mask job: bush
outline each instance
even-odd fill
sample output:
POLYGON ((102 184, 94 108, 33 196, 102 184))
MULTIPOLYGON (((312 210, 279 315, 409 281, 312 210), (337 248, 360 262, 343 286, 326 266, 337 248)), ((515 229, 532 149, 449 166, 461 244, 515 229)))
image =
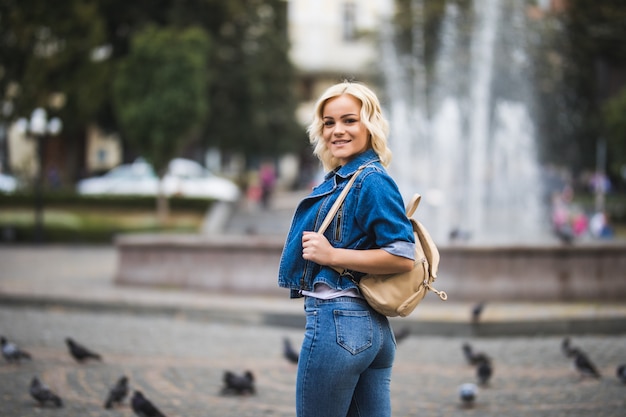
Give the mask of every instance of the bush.
MULTIPOLYGON (((204 199, 170 198, 171 215, 166 225, 159 224, 156 218, 156 201, 154 197, 141 197, 81 196, 71 193, 51 193, 43 196, 44 210, 43 239, 47 243, 97 243, 110 244, 117 233, 141 232, 166 233, 170 232, 185 233, 197 233, 207 210, 212 206, 212 201, 204 199)), ((6 242, 33 242, 35 238, 34 210, 35 199, 32 194, 22 193, 11 195, 0 195, 0 240, 6 242)))

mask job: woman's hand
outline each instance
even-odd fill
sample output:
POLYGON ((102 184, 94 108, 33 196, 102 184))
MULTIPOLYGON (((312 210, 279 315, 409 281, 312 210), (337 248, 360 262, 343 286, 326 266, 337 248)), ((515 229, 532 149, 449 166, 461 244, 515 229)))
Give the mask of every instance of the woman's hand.
POLYGON ((304 231, 302 238, 303 253, 302 255, 304 260, 309 260, 321 265, 330 265, 334 248, 329 242, 324 235, 316 232, 304 231))

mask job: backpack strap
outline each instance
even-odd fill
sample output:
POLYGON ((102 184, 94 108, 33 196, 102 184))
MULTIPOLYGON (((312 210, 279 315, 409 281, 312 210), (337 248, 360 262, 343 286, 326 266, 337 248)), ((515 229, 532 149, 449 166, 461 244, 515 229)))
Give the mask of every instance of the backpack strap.
POLYGON ((322 223, 317 232, 323 234, 332 221, 339 208, 343 202, 350 189, 354 183, 357 177, 365 167, 364 165, 358 168, 335 201, 322 223))
POLYGON ((406 207, 406 213, 407 217, 411 218, 415 212, 421 200, 421 195, 417 193, 413 195, 413 196, 409 202, 406 207))
MULTIPOLYGON (((434 245, 430 236, 424 227, 415 220, 412 217, 420 203, 421 199, 421 195, 417 193, 413 195, 406 207, 406 215, 411 221, 414 227, 414 231, 418 237, 416 244, 421 244, 424 249, 428 249, 428 252, 431 257, 434 256, 429 248, 431 242, 433 247, 434 245)), ((446 292, 435 289, 431 284, 436 280, 437 276, 436 276, 439 260, 439 255, 437 250, 436 257, 436 265, 429 265, 429 271, 430 279, 424 283, 427 288, 437 294, 441 300, 447 300, 448 297, 446 292)))

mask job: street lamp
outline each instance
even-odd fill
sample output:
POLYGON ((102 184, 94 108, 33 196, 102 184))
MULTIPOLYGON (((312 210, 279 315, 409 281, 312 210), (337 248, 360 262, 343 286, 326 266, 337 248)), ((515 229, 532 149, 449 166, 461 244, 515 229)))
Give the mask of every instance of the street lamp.
POLYGON ((6 153, 7 145, 6 146, 8 134, 7 129, 6 119, 7 121, 13 111, 13 103, 7 100, 2 103, 0 111, 1 116, 0 121, 0 172, 4 172, 7 168, 7 151, 6 153))
POLYGON ((37 108, 32 112, 30 120, 22 118, 17 121, 18 130, 23 134, 30 133, 37 139, 37 148, 38 166, 35 190, 35 224, 34 237, 37 244, 43 241, 43 167, 44 154, 43 139, 48 135, 56 135, 60 133, 62 129, 62 123, 60 119, 55 117, 48 121, 46 110, 42 108, 37 108))

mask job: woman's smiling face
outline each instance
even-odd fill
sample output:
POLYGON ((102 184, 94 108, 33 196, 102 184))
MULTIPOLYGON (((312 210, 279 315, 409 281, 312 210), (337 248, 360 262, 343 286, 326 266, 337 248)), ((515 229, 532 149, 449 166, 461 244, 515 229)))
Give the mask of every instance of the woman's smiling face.
POLYGON ((344 94, 328 100, 325 104, 322 112, 323 128, 323 137, 326 142, 326 145, 334 157, 338 159, 343 166, 355 156, 363 152, 370 147, 369 132, 365 126, 361 121, 360 112, 362 106, 360 101, 353 96, 348 94, 344 94))

